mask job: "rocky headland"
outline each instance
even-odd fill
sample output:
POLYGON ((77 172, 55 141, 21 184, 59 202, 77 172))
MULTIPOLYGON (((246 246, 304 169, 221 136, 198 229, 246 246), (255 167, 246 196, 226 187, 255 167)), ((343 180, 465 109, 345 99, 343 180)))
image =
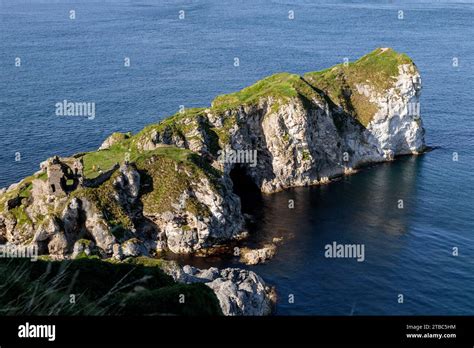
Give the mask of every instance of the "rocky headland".
MULTIPOLYGON (((270 76, 238 92, 219 96, 206 108, 186 109, 135 134, 113 133, 96 151, 78 154, 65 158, 53 157, 42 163, 38 172, 0 192, 0 244, 35 245, 41 254, 60 260, 92 255, 119 261, 127 258, 143 256, 154 257, 164 251, 181 254, 205 254, 215 249, 244 239, 247 235, 239 197, 233 190, 232 173, 238 172, 246 176, 261 192, 270 194, 290 187, 325 184, 337 177, 351 174, 364 165, 394 160, 396 156, 422 153, 425 149, 424 132, 419 112, 421 80, 417 67, 410 58, 389 48, 379 48, 352 63, 340 64, 326 70, 299 75, 282 73, 270 76), (255 161, 240 161, 224 154, 256 154, 255 161)), ((260 277, 251 271, 183 268, 179 276, 172 274, 176 281, 205 283, 216 293, 224 314, 269 314, 272 292, 260 277)), ((255 264, 273 257, 276 249, 271 245, 254 251, 246 250, 243 262, 255 264)))

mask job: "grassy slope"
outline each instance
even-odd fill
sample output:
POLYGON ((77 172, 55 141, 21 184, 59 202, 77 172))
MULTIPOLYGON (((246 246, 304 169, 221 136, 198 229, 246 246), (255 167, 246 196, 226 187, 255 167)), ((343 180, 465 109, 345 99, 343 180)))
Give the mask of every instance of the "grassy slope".
POLYGON ((85 258, 72 261, 53 262, 43 261, 32 262, 24 259, 0 259, 0 315, 154 315, 165 314, 188 315, 222 315, 219 304, 214 292, 203 284, 194 284, 188 285, 176 283, 160 269, 157 262, 145 262, 139 259, 132 263, 115 263, 85 258), (76 304, 70 304, 70 294, 76 294, 76 304), (185 295, 185 304, 179 302, 181 293, 185 295))
MULTIPOLYGON (((110 149, 83 154, 83 160, 87 175, 96 176, 91 170, 94 166, 104 168, 123 161, 128 152, 130 161, 134 163, 141 175, 141 201, 143 205, 144 212, 157 214, 172 209, 172 203, 175 203, 180 195, 194 186, 202 178, 207 179, 211 184, 211 189, 220 190, 219 180, 222 174, 211 166, 196 154, 188 150, 169 146, 161 147, 151 151, 138 151, 133 143, 133 138, 113 145, 110 149)), ((132 222, 115 198, 113 181, 119 173, 115 172, 112 177, 98 188, 85 188, 76 190, 72 195, 79 197, 85 197, 94 202, 101 211, 111 227, 120 226, 127 229, 131 228, 132 222)), ((205 216, 209 214, 208 208, 191 196, 186 202, 186 209, 191 212, 205 216)))
POLYGON ((379 48, 357 60, 346 65, 342 64, 317 72, 311 72, 304 75, 305 80, 319 89, 323 90, 331 99, 336 105, 340 105, 354 117, 358 119, 364 126, 367 126, 377 109, 365 96, 358 93, 355 87, 356 84, 368 84, 379 93, 392 87, 395 78, 398 74, 398 66, 404 64, 408 64, 413 66, 413 62, 407 55, 398 53, 391 49, 384 50, 379 48))
POLYGON ((276 101, 285 101, 291 98, 300 96, 309 100, 318 97, 317 93, 298 75, 286 73, 280 73, 268 77, 240 91, 233 93, 216 97, 212 103, 212 110, 217 112, 223 110, 233 109, 243 105, 248 105, 257 104, 262 98, 271 96, 276 101))

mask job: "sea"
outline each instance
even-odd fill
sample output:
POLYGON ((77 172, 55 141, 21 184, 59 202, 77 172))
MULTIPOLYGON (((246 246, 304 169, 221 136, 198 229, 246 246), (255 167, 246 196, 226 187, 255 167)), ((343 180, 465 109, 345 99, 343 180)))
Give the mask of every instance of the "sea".
MULTIPOLYGON (((284 237, 275 257, 266 264, 246 267, 254 271, 278 291, 275 315, 474 315, 474 192, 473 187, 474 141, 474 50, 474 1, 337 0, 333 1, 307 0, 295 1, 271 0, 146 0, 128 1, 0 0, 0 187, 5 187, 38 170, 40 162, 56 154, 62 156, 96 149, 111 132, 135 132, 184 108, 208 106, 215 96, 239 90, 266 76, 280 72, 302 73, 323 69, 346 60, 352 61, 378 47, 391 47, 410 56, 419 68, 422 78, 421 113, 426 133, 426 142, 435 149, 421 156, 401 158, 394 162, 364 168, 358 173, 327 185, 292 189, 271 195, 243 194, 243 201, 254 222, 249 228, 252 236, 267 240, 284 237), (95 117, 67 117, 55 115, 56 104, 65 101, 95 103, 95 117), (334 243, 364 245, 364 260, 325 257, 327 246, 334 243)), ((181 258, 185 262, 205 267, 241 266, 236 259, 202 258, 181 258)))

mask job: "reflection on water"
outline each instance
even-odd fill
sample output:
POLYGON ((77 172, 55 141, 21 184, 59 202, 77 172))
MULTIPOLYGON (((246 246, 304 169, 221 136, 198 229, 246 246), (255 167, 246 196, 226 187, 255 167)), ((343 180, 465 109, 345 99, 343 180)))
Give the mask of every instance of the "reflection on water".
MULTIPOLYGON (((256 223, 250 226, 251 235, 270 242, 274 237, 283 237, 287 242, 291 239, 297 238, 303 248, 297 251, 305 253, 307 248, 314 248, 313 238, 319 238, 319 247, 336 240, 346 243, 367 243, 386 234, 396 236, 406 233, 411 215, 407 213, 416 201, 416 182, 417 174, 423 158, 405 157, 397 161, 362 169, 359 173, 341 179, 328 185, 292 189, 271 195, 261 195, 261 206, 253 205, 256 223), (290 209, 290 201, 294 201, 294 208, 290 209), (401 203, 403 208, 398 208, 401 203)), ((390 248, 396 248, 398 245, 390 245, 386 252, 390 252, 390 248)), ((252 202, 257 201, 252 196, 252 202)))
POLYGON ((406 214, 406 209, 413 209, 413 205, 416 204, 416 180, 419 168, 424 157, 407 157, 394 163, 383 165, 372 173, 361 177, 362 183, 367 190, 364 199, 360 199, 362 207, 354 212, 353 220, 360 221, 361 226, 370 226, 372 230, 378 230, 382 233, 397 234, 402 234, 407 232, 408 219, 410 215, 406 214))

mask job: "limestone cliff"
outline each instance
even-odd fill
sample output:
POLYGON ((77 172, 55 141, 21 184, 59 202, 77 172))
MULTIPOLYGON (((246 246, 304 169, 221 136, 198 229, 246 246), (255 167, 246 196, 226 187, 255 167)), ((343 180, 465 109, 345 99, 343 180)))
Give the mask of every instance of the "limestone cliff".
POLYGON ((276 74, 238 92, 217 97, 208 108, 185 110, 157 124, 151 125, 136 134, 114 134, 104 142, 98 151, 76 155, 70 158, 54 158, 44 163, 39 172, 0 193, 0 241, 18 244, 37 244, 41 252, 62 258, 80 252, 97 253, 104 257, 122 257, 152 254, 165 249, 177 253, 190 253, 240 238, 244 228, 239 197, 233 193, 230 173, 237 168, 245 172, 262 192, 271 193, 290 187, 325 183, 334 177, 347 174, 365 164, 392 160, 397 155, 416 154, 424 151, 424 133, 419 113, 420 75, 414 63, 405 55, 384 48, 376 50, 352 63, 338 65, 329 69, 300 76, 286 73, 276 74), (222 153, 250 153, 256 153, 255 163, 233 157, 222 162, 222 153))

